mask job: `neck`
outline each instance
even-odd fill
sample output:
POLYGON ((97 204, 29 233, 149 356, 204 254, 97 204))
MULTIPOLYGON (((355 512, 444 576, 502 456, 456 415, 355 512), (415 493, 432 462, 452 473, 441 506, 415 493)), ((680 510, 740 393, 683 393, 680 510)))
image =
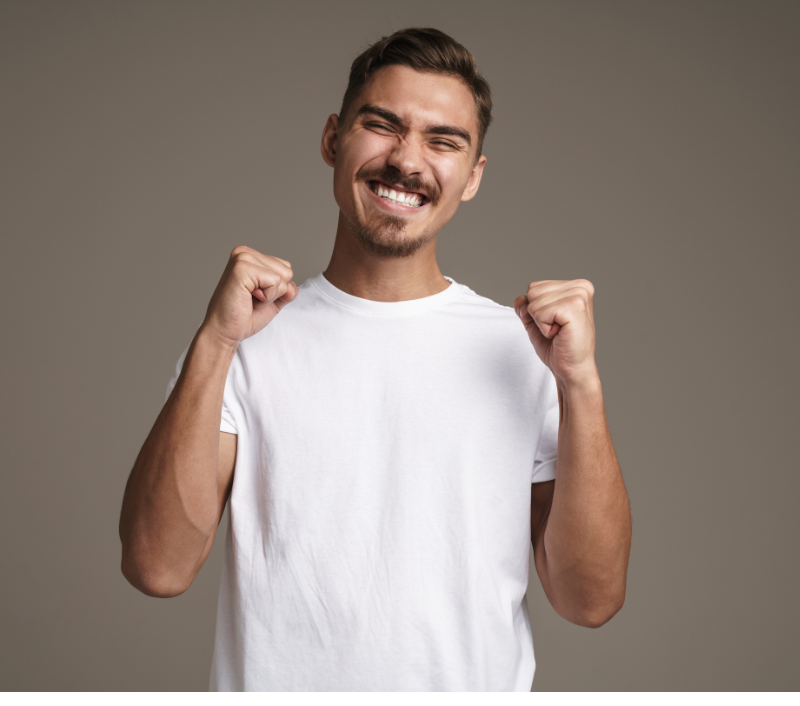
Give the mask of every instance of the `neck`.
POLYGON ((330 262, 323 274, 331 284, 350 295, 374 301, 395 302, 422 298, 439 293, 450 285, 439 269, 435 254, 436 237, 408 257, 384 257, 368 251, 356 237, 340 212, 334 247, 330 262))

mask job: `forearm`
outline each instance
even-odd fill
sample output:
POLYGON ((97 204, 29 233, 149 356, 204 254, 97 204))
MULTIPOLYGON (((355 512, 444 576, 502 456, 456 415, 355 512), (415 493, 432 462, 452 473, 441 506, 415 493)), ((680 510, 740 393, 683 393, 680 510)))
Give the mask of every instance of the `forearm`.
POLYGON ((607 425, 599 376, 593 375, 578 384, 559 384, 560 418, 556 480, 552 503, 543 539, 549 597, 558 612, 574 622, 587 625, 603 624, 620 608, 624 599, 631 533, 629 502, 607 425))
POLYGON ((120 534, 123 552, 122 570, 128 580, 143 591, 155 595, 172 595, 184 589, 195 575, 210 537, 214 534, 218 517, 218 463, 221 409, 225 383, 234 350, 206 336, 201 330, 192 342, 177 382, 137 457, 125 490, 120 520, 120 534))

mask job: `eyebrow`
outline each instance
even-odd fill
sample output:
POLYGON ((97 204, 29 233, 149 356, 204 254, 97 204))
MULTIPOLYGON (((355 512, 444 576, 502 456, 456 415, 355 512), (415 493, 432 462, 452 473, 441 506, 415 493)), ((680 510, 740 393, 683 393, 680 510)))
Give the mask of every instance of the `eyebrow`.
MULTIPOLYGON (((457 126, 451 125, 440 125, 430 124, 425 127, 425 132, 430 134, 445 135, 461 138, 469 145, 471 145, 471 137, 469 132, 457 126)), ((361 106, 357 112, 358 116, 369 114, 375 115, 384 119, 391 123, 401 127, 405 127, 403 120, 393 112, 375 105, 367 103, 361 106)))
POLYGON ((469 145, 471 145, 471 135, 465 130, 456 126, 446 125, 428 125, 425 131, 432 134, 447 135, 461 138, 469 145))

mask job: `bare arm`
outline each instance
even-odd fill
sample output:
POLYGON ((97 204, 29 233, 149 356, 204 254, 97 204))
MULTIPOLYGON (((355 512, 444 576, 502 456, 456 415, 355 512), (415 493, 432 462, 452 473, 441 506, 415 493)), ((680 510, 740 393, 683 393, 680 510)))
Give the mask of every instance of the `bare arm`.
POLYGON ((594 288, 587 280, 545 281, 531 283, 527 296, 518 298, 515 307, 539 356, 555 375, 560 407, 556 480, 531 485, 531 532, 536 569, 548 599, 561 616, 579 625, 597 627, 608 621, 624 604, 631 539, 631 521, 628 497, 607 425, 601 385, 594 359, 595 337, 592 304, 594 288))
POLYGON ((219 431, 226 378, 240 341, 263 329, 298 293, 289 263, 240 245, 234 249, 209 305, 206 318, 188 350, 178 380, 137 457, 125 489, 118 531, 122 542, 122 572, 131 584, 148 595, 166 597, 178 595, 189 587, 210 552, 216 531, 232 486, 238 437, 219 431))
POLYGON ((178 595, 188 588, 210 552, 219 522, 232 485, 237 436, 219 431, 224 385, 233 353, 215 346, 199 332, 187 354, 180 376, 140 452, 129 477, 123 500, 120 522, 120 537, 122 541, 122 572, 131 584, 148 595, 164 597, 178 595))
POLYGON ((557 481, 532 484, 531 526, 535 565, 546 595, 558 614, 578 625, 597 627, 608 621, 622 606, 625 598, 627 569, 631 537, 631 525, 628 498, 608 431, 599 380, 587 389, 560 391, 561 418, 557 462, 557 481))

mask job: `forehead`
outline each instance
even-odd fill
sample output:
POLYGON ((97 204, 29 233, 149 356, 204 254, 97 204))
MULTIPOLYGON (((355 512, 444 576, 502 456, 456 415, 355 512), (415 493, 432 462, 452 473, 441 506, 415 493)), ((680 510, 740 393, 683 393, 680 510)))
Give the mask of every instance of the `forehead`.
POLYGON ((461 79, 441 73, 421 72, 404 66, 392 65, 380 69, 373 74, 354 103, 353 108, 357 111, 360 106, 369 103, 389 110, 401 117, 411 128, 434 124, 452 124, 466 129, 473 137, 473 144, 476 143, 478 129, 477 110, 472 92, 461 79))

